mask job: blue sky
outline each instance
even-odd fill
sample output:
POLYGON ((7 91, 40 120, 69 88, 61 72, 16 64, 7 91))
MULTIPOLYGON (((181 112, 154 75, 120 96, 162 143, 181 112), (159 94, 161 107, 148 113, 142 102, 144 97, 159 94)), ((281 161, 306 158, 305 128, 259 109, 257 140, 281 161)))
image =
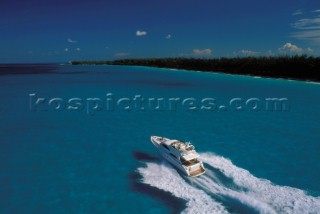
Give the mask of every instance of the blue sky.
POLYGON ((227 57, 255 55, 304 54, 320 56, 320 0, 237 0, 183 0, 164 0, 160 1, 152 0, 93 0, 89 1, 61 0, 50 1, 42 0, 0 0, 0 63, 35 62, 65 62, 71 60, 109 60, 123 58, 162 57, 227 57))

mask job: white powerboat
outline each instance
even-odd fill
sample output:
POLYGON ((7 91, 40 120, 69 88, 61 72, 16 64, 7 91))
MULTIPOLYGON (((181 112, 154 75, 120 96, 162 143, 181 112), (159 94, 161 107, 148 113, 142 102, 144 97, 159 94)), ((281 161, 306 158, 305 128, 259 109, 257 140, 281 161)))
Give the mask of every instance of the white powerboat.
POLYGON ((156 136, 151 136, 151 141, 158 150, 163 157, 186 175, 191 177, 195 177, 204 174, 205 170, 202 161, 198 159, 199 155, 195 150, 195 147, 190 143, 186 143, 176 140, 171 140, 167 138, 156 136))

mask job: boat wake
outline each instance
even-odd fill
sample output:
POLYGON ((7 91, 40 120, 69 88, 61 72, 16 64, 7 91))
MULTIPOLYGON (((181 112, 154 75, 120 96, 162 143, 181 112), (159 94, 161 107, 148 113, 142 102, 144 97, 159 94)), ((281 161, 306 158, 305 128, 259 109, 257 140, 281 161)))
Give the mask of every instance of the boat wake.
POLYGON ((171 193, 175 197, 186 200, 186 207, 183 211, 183 213, 244 213, 320 213, 320 197, 313 197, 307 194, 302 190, 290 187, 272 184, 269 180, 257 178, 244 169, 237 167, 229 160, 223 157, 215 155, 211 153, 202 153, 200 158, 204 161, 207 172, 203 175, 199 177, 193 178, 182 176, 166 162, 147 162, 145 167, 140 167, 137 171, 141 174, 143 183, 171 193))

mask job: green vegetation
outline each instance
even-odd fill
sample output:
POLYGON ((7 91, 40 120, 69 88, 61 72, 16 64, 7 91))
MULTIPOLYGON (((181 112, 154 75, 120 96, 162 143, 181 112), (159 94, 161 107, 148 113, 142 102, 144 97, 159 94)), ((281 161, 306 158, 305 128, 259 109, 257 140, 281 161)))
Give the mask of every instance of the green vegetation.
POLYGON ((320 57, 310 57, 303 55, 305 56, 290 56, 268 57, 256 57, 234 58, 199 59, 193 58, 160 58, 138 59, 126 59, 111 61, 77 61, 71 63, 74 65, 84 64, 89 65, 125 65, 146 66, 164 68, 194 70, 208 72, 219 72, 233 74, 251 75, 255 76, 280 78, 315 81, 320 82, 320 57))

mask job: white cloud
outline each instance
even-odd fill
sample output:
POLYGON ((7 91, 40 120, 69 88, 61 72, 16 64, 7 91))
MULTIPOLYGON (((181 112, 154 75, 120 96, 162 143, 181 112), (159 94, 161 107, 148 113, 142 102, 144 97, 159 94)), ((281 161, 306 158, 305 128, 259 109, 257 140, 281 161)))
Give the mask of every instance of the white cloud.
POLYGON ((171 34, 169 34, 164 38, 169 39, 173 38, 172 37, 171 34))
POLYGON ((147 32, 146 31, 142 31, 138 30, 137 32, 136 30, 136 36, 143 36, 147 35, 147 32))
POLYGON ((291 14, 294 16, 298 15, 302 15, 303 14, 302 10, 297 10, 291 14))
POLYGON ((297 39, 313 41, 315 43, 320 44, 320 30, 309 30, 311 31, 306 31, 296 32, 292 34, 293 37, 297 39))
POLYGON ((211 55, 212 54, 212 50, 210 49, 204 49, 202 50, 198 49, 194 49, 193 52, 194 55, 199 55, 197 56, 202 55, 211 55))
POLYGON ((287 43, 285 44, 277 50, 281 51, 279 52, 294 53, 302 53, 303 49, 298 47, 299 46, 294 45, 291 43, 287 43))
POLYGON ((308 47, 309 48, 304 49, 299 47, 298 46, 291 43, 287 43, 285 44, 277 50, 281 53, 284 54, 310 54, 314 52, 314 50, 313 49, 308 47))
POLYGON ((314 51, 314 50, 308 47, 305 51, 309 53, 313 53, 314 51))
POLYGON ((298 20, 294 23, 292 25, 296 30, 296 32, 293 32, 291 35, 293 38, 301 40, 310 42, 316 45, 320 45, 320 17, 314 17, 312 18, 307 18, 298 20))
POLYGON ((314 13, 320 13, 320 9, 312 11, 314 13))
POLYGON ((65 48, 64 51, 67 52, 69 51, 69 48, 65 48))
POLYGON ((70 43, 77 43, 79 41, 74 40, 70 38, 69 38, 66 40, 70 43))
POLYGON ((124 57, 130 55, 130 53, 126 52, 121 52, 117 53, 113 56, 118 57, 124 57))
POLYGON ((272 50, 268 50, 267 52, 266 50, 266 55, 269 56, 273 56, 274 54, 272 50))
POLYGON ((293 25, 294 28, 302 30, 307 30, 320 29, 320 17, 315 17, 317 18, 305 19, 301 19, 295 22, 293 25))
POLYGON ((241 50, 233 53, 236 55, 247 56, 253 56, 258 54, 259 53, 254 51, 248 50, 241 50))
POLYGON ((81 51, 81 49, 80 48, 76 48, 76 51, 81 51))

